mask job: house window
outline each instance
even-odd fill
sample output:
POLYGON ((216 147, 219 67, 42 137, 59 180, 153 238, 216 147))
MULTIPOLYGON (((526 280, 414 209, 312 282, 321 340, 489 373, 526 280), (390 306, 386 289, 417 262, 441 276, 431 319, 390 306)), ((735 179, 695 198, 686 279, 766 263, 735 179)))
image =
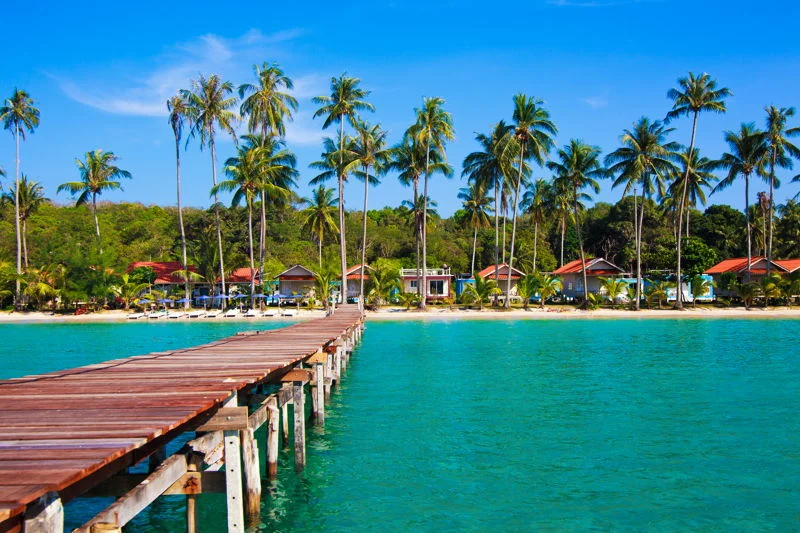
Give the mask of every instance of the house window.
POLYGON ((429 283, 429 295, 444 295, 444 280, 431 280, 429 283))
POLYGON ((573 284, 572 282, 568 282, 567 290, 572 291, 573 289, 573 284))
POLYGON ((410 288, 412 289, 416 289, 417 287, 417 280, 415 279, 410 281, 410 288))
POLYGON ((576 281, 576 289, 578 292, 582 292, 583 290, 583 283, 581 279, 580 279, 576 281))

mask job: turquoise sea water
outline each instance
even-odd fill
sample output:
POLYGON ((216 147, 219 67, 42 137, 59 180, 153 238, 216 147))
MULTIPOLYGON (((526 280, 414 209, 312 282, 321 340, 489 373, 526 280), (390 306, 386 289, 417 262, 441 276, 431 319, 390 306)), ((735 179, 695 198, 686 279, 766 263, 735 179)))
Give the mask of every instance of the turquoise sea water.
MULTIPOLYGON (((581 531, 589 530, 660 531, 785 531, 797 529, 800 518, 800 412, 800 365, 796 340, 800 337, 800 320, 614 320, 371 322, 328 409, 325 430, 310 430, 307 469, 300 477, 293 472, 290 452, 283 452, 279 478, 265 494, 260 531, 581 531)), ((183 502, 177 497, 163 498, 131 525, 130 531, 183 531, 183 502)), ((152 345, 138 352, 164 349, 164 339, 177 337, 171 328, 203 343, 211 333, 208 324, 141 324, 142 329, 126 339, 152 336, 152 345)), ((202 532, 224 531, 224 500, 215 494, 200 498, 202 532)), ((9 337, 40 339, 45 326, 0 326, 0 344, 7 355, 9 337)), ((78 357, 82 352, 63 353, 65 342, 40 343, 30 351, 43 359, 78 357)), ((67 516, 75 526, 105 501, 87 500, 68 505, 67 516)), ((80 325, 77 332, 58 331, 73 344, 97 342, 96 326, 80 325)), ((130 324, 120 324, 101 333, 110 348, 130 324)))

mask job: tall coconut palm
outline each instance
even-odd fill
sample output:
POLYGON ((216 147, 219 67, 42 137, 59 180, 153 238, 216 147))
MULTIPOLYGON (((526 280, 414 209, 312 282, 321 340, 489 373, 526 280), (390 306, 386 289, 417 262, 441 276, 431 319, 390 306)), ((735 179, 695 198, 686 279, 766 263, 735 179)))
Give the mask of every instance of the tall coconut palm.
POLYGON ((318 96, 311 99, 314 103, 322 106, 314 113, 313 117, 325 117, 322 129, 327 129, 331 124, 338 123, 339 127, 338 171, 339 199, 339 228, 341 277, 342 281, 340 298, 341 304, 346 301, 346 289, 347 284, 346 275, 347 268, 345 226, 345 208, 344 195, 345 177, 343 170, 345 166, 344 157, 344 146, 345 142, 344 127, 345 120, 349 121, 351 125, 355 126, 359 111, 374 111, 374 107, 365 100, 371 92, 359 87, 361 80, 343 74, 337 78, 330 78, 330 96, 318 96))
POLYGON ((582 143, 582 141, 573 139, 570 144, 558 151, 558 161, 547 162, 547 167, 556 175, 555 179, 562 183, 564 188, 571 187, 574 202, 573 213, 576 231, 578 238, 583 277, 584 306, 589 302, 585 255, 581 228, 582 224, 579 216, 580 208, 577 200, 584 189, 589 189, 595 193, 599 193, 600 188, 597 180, 605 177, 606 173, 600 164, 600 148, 582 143))
POLYGON ((734 183, 735 179, 739 176, 743 176, 745 183, 745 210, 747 234, 747 281, 750 282, 751 272, 752 242, 751 237, 751 216, 749 206, 749 180, 751 175, 755 174, 762 177, 768 176, 765 171, 769 156, 769 143, 766 133, 757 129, 753 123, 742 123, 739 132, 729 131, 725 132, 725 141, 729 146, 730 152, 724 153, 718 163, 721 168, 728 170, 727 176, 721 180, 713 190, 712 194, 725 189, 734 183))
POLYGON ((774 216, 774 190, 779 184, 775 174, 775 168, 792 168, 791 157, 800 159, 800 148, 791 142, 790 138, 800 135, 800 127, 790 128, 786 127, 788 119, 795 115, 794 107, 780 108, 773 105, 765 108, 767 115, 767 124, 766 131, 769 154, 769 194, 768 219, 769 233, 767 245, 767 274, 770 274, 772 262, 773 228, 774 216))
POLYGON ((21 226, 23 262, 26 269, 29 265, 29 257, 27 243, 27 222, 32 214, 37 211, 40 206, 47 201, 44 195, 44 188, 37 182, 29 180, 23 173, 19 182, 19 191, 15 185, 9 192, 2 195, 2 203, 18 204, 18 209, 21 226))
POLYGON ((606 156, 605 161, 609 172, 617 176, 612 187, 625 184, 623 196, 638 187, 642 193, 642 201, 638 221, 635 228, 636 237, 635 242, 637 261, 636 310, 640 310, 641 290, 641 264, 642 232, 646 199, 652 199, 653 195, 663 196, 665 189, 665 180, 667 176, 675 173, 676 166, 674 162, 677 158, 678 143, 666 141, 666 136, 674 130, 665 127, 660 121, 651 122, 647 117, 642 117, 634 125, 633 130, 626 130, 620 139, 622 146, 606 156))
POLYGON ((359 279, 359 298, 363 304, 364 298, 364 271, 366 248, 369 185, 377 185, 381 182, 377 178, 386 172, 386 167, 391 158, 391 149, 387 148, 387 132, 378 124, 371 126, 365 122, 357 121, 356 128, 355 142, 352 151, 347 158, 348 162, 345 172, 352 172, 355 176, 364 181, 364 200, 362 222, 361 264, 359 279))
MULTIPOLYGON (((546 207, 551 212, 558 222, 558 226, 561 234, 560 243, 560 252, 559 267, 565 264, 564 256, 565 238, 567 227, 567 223, 570 218, 574 201, 572 197, 572 190, 561 181, 553 179, 549 193, 546 197, 546 207)), ((575 200, 581 202, 587 198, 581 197, 575 200)))
POLYGON ((521 207, 530 217, 534 224, 534 251, 532 267, 533 272, 537 271, 536 265, 537 261, 538 241, 539 227, 544 223, 548 209, 548 199, 552 193, 552 188, 549 182, 544 179, 537 179, 529 186, 523 195, 521 203, 521 207))
POLYGON ((465 220, 468 226, 473 229, 473 242, 471 260, 471 277, 474 278, 475 268, 475 259, 477 243, 477 235, 479 228, 490 227, 490 222, 488 214, 491 210, 491 203, 493 199, 486 195, 486 187, 484 183, 480 182, 473 182, 466 188, 460 189, 458 197, 462 202, 462 207, 466 214, 465 220))
POLYGON ((182 137, 184 122, 186 120, 188 111, 185 100, 178 94, 167 100, 167 108, 169 112, 169 116, 168 120, 175 137, 177 205, 179 227, 181 240, 182 262, 185 294, 184 299, 186 300, 184 307, 188 309, 190 302, 188 267, 188 262, 185 229, 183 219, 181 199, 181 176, 180 153, 180 144, 182 137))
POLYGON ((699 204, 705 206, 706 202, 705 190, 711 190, 718 178, 713 172, 719 168, 719 162, 700 156, 700 150, 695 148, 691 153, 687 150, 680 152, 678 162, 679 166, 678 171, 674 174, 669 188, 674 207, 677 211, 676 216, 680 216, 678 203, 680 197, 684 195, 685 225, 684 236, 688 237, 690 233, 690 214, 691 208, 699 204))
POLYGON ((260 66, 254 64, 253 68, 257 80, 256 84, 245 83, 239 86, 238 93, 241 100, 240 113, 242 117, 248 117, 248 130, 253 133, 259 130, 263 136, 285 136, 285 122, 291 119, 298 106, 297 100, 290 94, 286 92, 293 89, 293 82, 275 62, 271 65, 264 63, 260 66))
POLYGON ((322 269, 322 248, 326 233, 334 233, 338 230, 333 216, 333 212, 336 208, 338 201, 334 196, 336 190, 324 187, 324 185, 320 185, 312 191, 312 197, 301 199, 302 204, 308 206, 303 212, 302 232, 313 234, 318 243, 319 251, 319 268, 322 269))
MULTIPOLYGON (((186 103, 187 115, 191 122, 190 138, 198 137, 201 149, 206 145, 210 147, 213 187, 217 185, 216 151, 215 138, 217 128, 229 134, 235 139, 236 135, 233 128, 238 116, 231 110, 236 104, 236 98, 231 96, 233 92, 233 85, 227 81, 222 81, 218 75, 212 74, 207 78, 202 75, 196 80, 192 80, 192 90, 180 90, 180 95, 186 103)), ((219 202, 218 195, 214 192, 214 208, 218 247, 219 268, 223 295, 226 293, 224 258, 221 225, 219 215, 219 202)))
POLYGON ((262 172, 261 164, 262 148, 258 146, 246 147, 240 146, 237 151, 237 155, 228 159, 225 163, 224 170, 229 179, 221 181, 211 189, 211 195, 217 195, 219 191, 235 191, 230 206, 237 207, 244 198, 247 210, 250 275, 250 287, 251 303, 254 308, 255 280, 255 268, 253 230, 253 205, 259 190, 262 172))
POLYGON ((428 290, 427 283, 427 215, 428 183, 431 176, 430 154, 433 149, 437 149, 446 160, 445 143, 456 138, 450 113, 443 109, 445 102, 441 97, 424 97, 422 107, 415 109, 416 121, 410 130, 411 134, 421 145, 425 146, 426 154, 425 174, 423 185, 422 244, 422 273, 421 277, 422 289, 422 297, 420 303, 420 308, 425 310, 428 290))
POLYGON ((476 134, 475 140, 480 144, 481 149, 467 155, 463 162, 462 176, 467 176, 470 183, 482 183, 487 190, 493 187, 495 205, 494 210, 495 226, 494 263, 494 281, 499 282, 500 247, 499 230, 499 217, 502 210, 501 202, 510 188, 510 180, 513 170, 513 164, 518 147, 516 143, 509 142, 513 126, 501 121, 494 126, 490 135, 476 134))
POLYGON ((81 181, 67 182, 58 186, 57 192, 67 191, 74 195, 80 193, 76 201, 76 205, 83 205, 91 202, 94 219, 99 252, 102 256, 102 245, 100 229, 97 214, 96 198, 104 192, 121 189, 121 183, 117 180, 121 178, 131 178, 131 173, 114 165, 119 158, 112 152, 106 152, 99 149, 92 152, 86 152, 85 161, 75 160, 80 173, 81 181))
MULTIPOLYGON (((549 112, 542 107, 542 100, 519 93, 514 98, 514 109, 512 118, 514 122, 513 142, 519 147, 517 166, 517 176, 512 205, 512 231, 506 292, 509 296, 511 289, 511 277, 514 259, 517 218, 517 208, 524 171, 524 161, 529 158, 539 165, 544 165, 545 160, 554 145, 553 137, 557 134, 557 128, 550 118, 549 112)), ((504 304, 506 308, 510 308, 510 298, 506 298, 504 304)))
MULTIPOLYGON (((392 159, 386 169, 398 172, 398 179, 404 186, 412 186, 413 192, 412 205, 417 215, 416 207, 419 203, 419 178, 424 174, 426 166, 426 149, 413 137, 413 128, 406 132, 401 143, 394 148, 392 159)), ((427 160, 428 167, 431 174, 440 173, 446 176, 452 176, 453 172, 452 168, 437 149, 432 149, 427 160)), ((421 296, 421 266, 420 247, 422 228, 420 216, 415 216, 414 232, 415 242, 415 255, 417 278, 417 294, 421 296)))
MULTIPOLYGON (((687 153, 690 161, 693 156, 698 119, 700 112, 724 113, 726 110, 725 99, 733 94, 726 88, 717 88, 717 82, 706 73, 696 74, 689 72, 688 77, 678 79, 679 88, 673 88, 668 91, 667 96, 673 103, 673 107, 666 117, 665 122, 684 116, 692 116, 692 130, 689 147, 687 153)), ((677 193, 678 222, 677 235, 677 254, 676 271, 677 279, 681 280, 682 274, 681 270, 682 228, 683 213, 686 208, 687 188, 689 181, 688 174, 690 167, 686 166, 683 178, 683 185, 677 193)), ((681 291, 676 299, 676 308, 682 309, 682 302, 681 291)))
MULTIPOLYGON (((35 106, 35 102, 25 90, 15 89, 11 96, 5 100, 0 110, 0 120, 3 124, 4 129, 9 130, 15 137, 15 190, 19 192, 20 168, 20 139, 25 140, 26 130, 31 134, 39 126, 40 111, 35 106)), ((22 273, 22 242, 19 206, 19 198, 15 195, 16 262, 16 269, 17 275, 15 293, 15 307, 20 310, 22 303, 21 298, 20 281, 22 273)))

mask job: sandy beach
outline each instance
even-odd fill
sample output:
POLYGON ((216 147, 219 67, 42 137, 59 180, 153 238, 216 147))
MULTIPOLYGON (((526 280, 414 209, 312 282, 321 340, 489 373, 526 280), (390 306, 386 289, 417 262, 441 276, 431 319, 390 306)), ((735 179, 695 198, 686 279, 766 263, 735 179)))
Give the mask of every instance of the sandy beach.
MULTIPOLYGON (((638 312, 625 309, 600 309, 589 311, 579 310, 572 308, 550 307, 543 309, 534 306, 527 310, 519 309, 507 310, 486 308, 481 311, 474 309, 457 309, 439 308, 434 306, 422 311, 393 307, 383 308, 377 311, 368 311, 367 316, 369 320, 426 320, 459 319, 501 320, 516 319, 526 320, 545 319, 618 319, 625 318, 648 319, 681 318, 759 318, 800 319, 800 308, 772 307, 766 309, 758 307, 747 310, 743 308, 714 308, 702 307, 695 309, 690 307, 680 311, 672 309, 644 309, 638 312)), ((0 312, 0 323, 24 323, 41 322, 64 323, 122 322, 129 321, 128 316, 132 313, 120 310, 111 310, 78 315, 65 315, 42 312, 0 312)), ((213 321, 272 322, 303 320, 322 317, 326 314, 322 309, 307 310, 303 308, 296 316, 288 317, 281 316, 265 317, 234 317, 192 318, 184 317, 177 319, 161 318, 157 320, 141 318, 135 322, 213 321)))

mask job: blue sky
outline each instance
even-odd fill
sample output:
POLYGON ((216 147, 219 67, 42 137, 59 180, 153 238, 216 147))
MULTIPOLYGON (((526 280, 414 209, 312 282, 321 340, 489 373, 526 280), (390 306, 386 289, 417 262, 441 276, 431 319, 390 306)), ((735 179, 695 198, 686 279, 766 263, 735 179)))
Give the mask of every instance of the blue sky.
MULTIPOLYGON (((442 214, 449 215, 458 207, 457 189, 466 183, 459 177, 463 156, 476 149, 475 132, 486 132, 500 119, 510 120, 513 94, 521 92, 543 98, 559 129, 558 146, 575 137, 599 146, 606 153, 616 148, 620 133, 642 115, 661 119, 671 106, 665 92, 689 71, 706 71, 734 92, 727 115, 701 115, 697 143, 704 155, 717 158, 725 149, 722 132, 749 120, 763 126, 765 105, 800 106, 800 47, 793 36, 800 9, 794 2, 630 0, 531 0, 527 2, 457 2, 417 1, 280 4, 264 2, 245 4, 139 2, 133 5, 101 2, 12 2, 4 11, 25 13, 32 26, 6 25, 0 39, 4 51, 0 77, 0 95, 7 97, 16 86, 30 91, 41 111, 41 126, 22 147, 23 172, 44 185, 48 196, 66 204, 69 195, 54 195, 57 184, 78 178, 74 160, 93 148, 113 151, 121 158, 120 165, 134 174, 123 190, 103 198, 174 206, 174 141, 166 119, 165 100, 199 74, 217 73, 236 85, 252 80, 252 64, 277 61, 295 81, 300 110, 288 133, 289 146, 298 155, 302 196, 308 194, 309 162, 318 159, 323 132, 310 97, 328 92, 329 78, 344 72, 361 78, 377 111, 365 117, 384 126, 395 143, 410 124, 423 96, 442 96, 453 116, 458 139, 448 146, 448 157, 458 174, 451 182, 436 176, 430 190, 442 214)), ((185 204, 209 206, 210 156, 192 141, 182 156, 185 204)), ((390 174, 370 195, 370 206, 396 205, 411 194, 390 174)), ((6 132, 0 138, 0 165, 13 177, 13 137, 6 132)), ((711 197, 711 202, 743 207, 742 184, 711 197)), ((780 172, 784 184, 776 193, 777 203, 796 195, 800 186, 788 181, 797 171, 780 172)), ((360 207, 363 185, 353 181, 346 192, 348 209, 360 207)), ((690 122, 676 121, 673 139, 688 145, 690 122)), ((606 182, 598 199, 615 202, 622 193, 606 182)), ((234 151, 231 140, 219 140, 220 163, 234 151)), ((767 186, 758 182, 750 188, 753 195, 767 186)))

